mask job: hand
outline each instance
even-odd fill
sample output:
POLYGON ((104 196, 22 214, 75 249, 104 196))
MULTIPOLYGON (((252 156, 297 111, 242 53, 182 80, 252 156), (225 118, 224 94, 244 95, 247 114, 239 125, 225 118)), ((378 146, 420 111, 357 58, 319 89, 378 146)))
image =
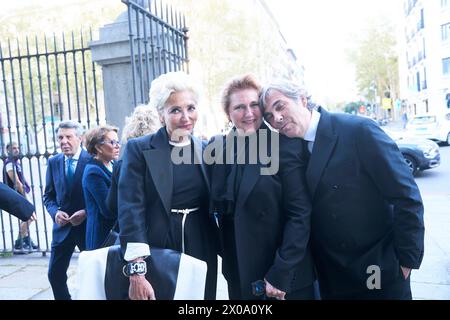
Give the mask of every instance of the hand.
POLYGON ((34 211, 30 217, 27 222, 30 223, 37 220, 37 216, 35 212, 34 211))
POLYGON ((81 224, 85 219, 86 217, 86 213, 84 209, 76 212, 70 217, 69 221, 73 226, 77 226, 81 224))
POLYGON ((407 268, 407 267, 400 266, 404 277, 406 280, 410 274, 411 270, 411 268, 407 268))
POLYGON ((146 279, 144 275, 132 275, 130 277, 129 296, 130 300, 156 300, 155 294, 153 289, 151 285, 146 279))
POLYGON ((61 226, 65 226, 66 224, 70 222, 70 218, 68 214, 66 212, 60 211, 58 209, 58 211, 55 216, 55 222, 61 226))
POLYGON ((285 298, 286 292, 280 290, 274 287, 265 279, 264 278, 265 283, 266 295, 268 297, 273 297, 277 299, 278 300, 285 300, 285 298))

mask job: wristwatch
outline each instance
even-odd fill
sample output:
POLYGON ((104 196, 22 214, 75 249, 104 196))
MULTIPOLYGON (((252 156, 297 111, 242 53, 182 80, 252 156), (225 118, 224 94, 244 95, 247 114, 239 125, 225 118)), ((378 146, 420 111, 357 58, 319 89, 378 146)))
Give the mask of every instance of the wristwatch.
POLYGON ((137 262, 128 262, 123 268, 123 274, 127 277, 137 274, 138 275, 144 275, 147 273, 147 269, 146 262, 144 261, 141 261, 137 262))

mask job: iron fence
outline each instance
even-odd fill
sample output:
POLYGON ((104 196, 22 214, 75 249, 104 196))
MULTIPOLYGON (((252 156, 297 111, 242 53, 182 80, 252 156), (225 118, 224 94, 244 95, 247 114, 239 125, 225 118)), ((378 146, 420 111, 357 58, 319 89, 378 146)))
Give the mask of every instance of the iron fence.
MULTIPOLYGON (((101 79, 91 58, 91 52, 85 41, 86 35, 92 42, 92 31, 87 34, 80 32, 77 36, 73 33, 66 40, 66 35, 29 39, 20 44, 18 40, 13 44, 9 41, 0 44, 0 67, 1 71, 0 102, 0 167, 2 171, 6 160, 11 158, 6 149, 6 145, 15 141, 21 149, 18 158, 31 190, 26 198, 35 205, 38 221, 29 227, 31 236, 44 254, 51 250, 52 222, 43 204, 42 199, 45 187, 45 177, 48 158, 59 152, 55 132, 59 122, 70 119, 78 121, 87 129, 94 125, 105 124, 105 109, 101 93, 101 79)), ((188 72, 188 32, 184 16, 161 2, 140 0, 131 1, 121 0, 127 6, 133 94, 133 106, 148 102, 148 93, 151 80, 166 72, 182 70, 188 72)), ((9 214, 0 210, 0 252, 14 252, 14 243, 20 227, 20 221, 9 214)))
MULTIPOLYGON (((30 234, 43 253, 50 250, 52 223, 49 215, 45 214, 42 198, 45 186, 45 175, 48 158, 59 152, 54 131, 60 121, 72 119, 81 123, 86 129, 104 122, 105 117, 104 110, 98 94, 101 83, 95 64, 91 62, 90 51, 85 42, 86 36, 92 41, 92 32, 86 33, 81 32, 76 35, 72 32, 66 40, 66 35, 28 39, 21 43, 17 40, 13 43, 9 40, 5 43, 0 43, 0 67, 1 71, 0 102, 0 168, 2 172, 5 161, 10 157, 5 146, 15 141, 20 149, 18 160, 22 167, 24 175, 30 184, 31 191, 27 194, 27 199, 35 205, 38 222, 30 226, 30 234)), ((19 220, 0 210, 0 251, 13 251, 15 238, 19 229, 19 220)))
POLYGON ((172 6, 163 5, 160 0, 159 4, 155 1, 139 1, 121 0, 128 8, 128 15, 129 33, 130 53, 132 66, 133 96, 135 106, 141 103, 147 103, 149 87, 152 80, 162 74, 173 71, 181 71, 189 72, 188 43, 188 31, 184 15, 174 10, 172 6))

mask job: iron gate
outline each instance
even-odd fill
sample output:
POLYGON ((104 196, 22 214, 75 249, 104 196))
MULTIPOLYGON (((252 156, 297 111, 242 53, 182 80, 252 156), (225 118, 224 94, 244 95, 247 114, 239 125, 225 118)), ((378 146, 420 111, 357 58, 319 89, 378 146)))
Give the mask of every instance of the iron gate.
MULTIPOLYGON (((45 177, 47 161, 49 157, 58 153, 58 148, 55 136, 55 129, 60 121, 72 119, 81 123, 86 129, 104 122, 104 109, 98 95, 100 80, 95 64, 91 63, 90 52, 85 40, 87 36, 92 41, 92 32, 76 34, 72 33, 67 40, 65 35, 30 39, 26 38, 25 43, 7 41, 7 43, 0 43, 1 94, 0 107, 0 171, 9 155, 5 147, 12 142, 17 143, 20 149, 18 160, 23 168, 23 172, 30 185, 31 190, 27 195, 28 200, 35 205, 38 221, 30 226, 30 235, 43 253, 50 250, 52 222, 43 205, 42 198, 45 186, 45 177)), ((0 210, 0 250, 6 252, 13 251, 15 238, 18 234, 19 220, 0 210)))
POLYGON ((132 64, 133 98, 133 105, 135 106, 141 103, 148 103, 148 98, 149 86, 152 80, 162 74, 173 71, 181 71, 189 72, 188 45, 188 29, 186 26, 185 17, 180 13, 174 11, 173 7, 163 6, 160 0, 159 6, 156 1, 144 0, 122 0, 123 3, 127 5, 128 9, 129 40, 130 46, 130 56, 135 58, 130 60, 132 64))
MULTIPOLYGON (((53 222, 47 213, 42 201, 45 185, 45 177, 48 158, 59 152, 54 130, 60 121, 71 119, 78 121, 87 129, 93 126, 105 123, 105 110, 100 75, 91 59, 91 52, 85 41, 87 36, 92 42, 92 32, 82 33, 77 35, 71 34, 67 40, 66 35, 28 39, 24 43, 14 42, 0 43, 0 67, 1 71, 0 102, 0 171, 8 157, 6 145, 16 141, 20 148, 19 160, 26 178, 30 184, 31 191, 26 197, 35 205, 38 221, 30 226, 30 235, 39 246, 38 250, 44 253, 50 251, 53 222)), ((182 70, 188 73, 188 39, 185 18, 170 7, 159 2, 147 0, 121 1, 127 6, 129 34, 131 71, 133 82, 133 106, 148 102, 149 85, 153 79, 164 73, 182 70)), ((18 232, 20 221, 9 214, 0 210, 0 252, 14 252, 14 242, 18 232)))

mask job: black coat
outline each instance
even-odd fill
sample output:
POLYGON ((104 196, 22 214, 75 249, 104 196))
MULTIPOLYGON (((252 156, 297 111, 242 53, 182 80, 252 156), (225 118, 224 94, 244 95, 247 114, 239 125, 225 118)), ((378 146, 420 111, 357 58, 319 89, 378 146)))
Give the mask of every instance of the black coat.
POLYGON ((23 221, 27 221, 35 210, 33 205, 17 192, 6 185, 0 182, 0 209, 4 210, 22 220, 23 221))
MULTIPOLYGON (((223 246, 223 272, 234 292, 239 291, 242 299, 257 299, 252 293, 252 283, 265 278, 275 287, 289 293, 303 288, 312 284, 315 278, 313 264, 309 246, 311 209, 304 176, 305 166, 301 161, 301 148, 292 148, 299 144, 301 139, 291 139, 272 133, 279 139, 280 151, 279 149, 280 167, 278 173, 274 175, 260 175, 260 169, 267 166, 260 161, 256 164, 241 164, 244 166, 239 191, 235 196, 234 229, 224 227, 222 215, 223 208, 222 204, 214 203, 223 191, 225 164, 215 164, 210 167, 212 196, 213 200, 211 209, 219 213, 221 226, 220 231, 223 246), (232 246, 229 239, 234 239, 235 252, 226 246, 232 246), (237 275, 239 279, 238 284, 235 280, 237 275), (234 274, 236 266, 238 275, 234 274)), ((272 136, 268 134, 268 153, 273 155, 279 150, 270 150, 272 136)), ((223 136, 223 154, 216 157, 219 158, 226 153, 226 138, 223 136)))
MULTIPOLYGON (((177 249, 168 247, 167 242, 171 226, 173 183, 173 173, 170 146, 168 142, 168 137, 165 126, 154 134, 134 139, 128 141, 123 155, 118 187, 118 217, 120 229, 120 240, 123 253, 125 253, 127 243, 147 243, 150 247, 177 249)), ((191 226, 195 228, 195 232, 202 232, 208 240, 203 243, 195 243, 200 251, 207 252, 207 256, 195 257, 208 262, 207 298, 212 298, 211 292, 215 290, 215 283, 211 284, 212 279, 216 279, 217 248, 216 229, 214 221, 208 214, 208 201, 209 195, 206 195, 201 225, 191 226)), ((202 159, 203 144, 199 139, 191 138, 194 144, 196 157, 202 159)), ((209 184, 203 162, 201 166, 202 174, 209 191, 209 184)), ((186 235, 193 230, 186 225, 186 235)), ((185 253, 193 255, 189 251, 185 253)))
POLYGON ((313 205, 312 220, 312 245, 322 293, 340 293, 367 290, 368 267, 374 265, 379 266, 381 270, 381 287, 386 287, 398 278, 400 270, 399 265, 411 268, 419 268, 424 253, 424 237, 423 206, 419 190, 397 146, 379 127, 374 121, 360 117, 340 114, 331 114, 320 108, 321 116, 312 153, 306 175, 313 205))
MULTIPOLYGON (((118 182, 120 175, 122 163, 122 159, 117 160, 114 164, 111 181, 111 185, 108 194, 106 198, 106 203, 114 220, 118 221, 117 220, 118 212, 118 182)), ((117 223, 115 226, 115 231, 119 230, 117 223)))

